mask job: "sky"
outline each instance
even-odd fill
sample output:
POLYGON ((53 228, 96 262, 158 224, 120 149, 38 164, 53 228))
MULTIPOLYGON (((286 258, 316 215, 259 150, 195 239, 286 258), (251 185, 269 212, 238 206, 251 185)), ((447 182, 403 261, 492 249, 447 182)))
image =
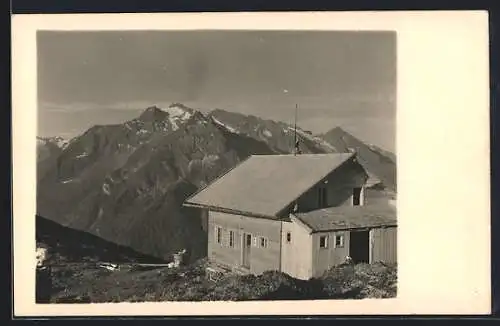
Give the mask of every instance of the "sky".
POLYGON ((216 108, 293 123, 295 104, 299 106, 298 125, 317 134, 339 126, 364 141, 395 152, 396 114, 396 33, 389 32, 336 31, 101 31, 81 32, 39 31, 37 36, 38 136, 74 137, 94 125, 119 123, 135 118, 146 108, 153 105, 163 107, 178 102, 205 112, 216 108))

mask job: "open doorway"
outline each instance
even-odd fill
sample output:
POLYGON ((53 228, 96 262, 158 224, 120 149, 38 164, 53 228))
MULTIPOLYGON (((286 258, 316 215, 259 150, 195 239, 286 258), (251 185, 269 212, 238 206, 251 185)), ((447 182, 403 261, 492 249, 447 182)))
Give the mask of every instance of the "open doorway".
POLYGON ((353 260, 354 263, 369 263, 369 231, 368 230, 364 231, 350 231, 349 248, 349 255, 353 260))

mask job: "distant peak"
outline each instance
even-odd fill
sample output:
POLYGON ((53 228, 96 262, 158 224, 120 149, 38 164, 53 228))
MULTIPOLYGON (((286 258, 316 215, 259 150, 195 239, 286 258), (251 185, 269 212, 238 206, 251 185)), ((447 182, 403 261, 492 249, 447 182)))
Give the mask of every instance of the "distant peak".
POLYGON ((147 121, 154 120, 159 118, 162 119, 166 117, 166 114, 161 109, 156 106, 151 106, 147 108, 143 111, 143 112, 139 117, 139 119, 143 121, 147 121))
POLYGON ((64 138, 60 136, 36 136, 37 139, 50 141, 51 140, 63 140, 64 138))
POLYGON ((218 108, 214 108, 216 109, 212 109, 210 112, 210 113, 223 112, 228 112, 228 111, 218 108))
POLYGON ((180 103, 176 102, 178 103, 173 103, 168 106, 168 108, 177 108, 189 111, 193 111, 193 109, 181 103, 180 103))
POLYGON ((339 126, 337 126, 333 128, 329 131, 333 132, 346 133, 346 131, 339 126))
POLYGON ((244 114, 237 112, 230 111, 218 108, 216 108, 209 111, 210 114, 217 113, 225 113, 239 115, 244 115, 244 114))
POLYGON ((353 137, 350 133, 346 131, 339 126, 337 126, 333 128, 322 134, 323 136, 346 137, 344 136, 350 137, 348 136, 353 137))
POLYGON ((50 143, 55 145, 60 148, 64 148, 68 145, 69 141, 69 140, 64 138, 60 136, 51 136, 47 137, 37 136, 36 138, 40 144, 45 143, 45 144, 50 143))
POLYGON ((179 118, 187 120, 190 117, 197 111, 184 105, 180 103, 173 103, 166 108, 161 110, 165 113, 171 118, 179 118))
POLYGON ((150 106, 146 108, 143 112, 144 113, 148 112, 151 113, 158 113, 162 111, 158 106, 154 105, 152 106, 150 106))

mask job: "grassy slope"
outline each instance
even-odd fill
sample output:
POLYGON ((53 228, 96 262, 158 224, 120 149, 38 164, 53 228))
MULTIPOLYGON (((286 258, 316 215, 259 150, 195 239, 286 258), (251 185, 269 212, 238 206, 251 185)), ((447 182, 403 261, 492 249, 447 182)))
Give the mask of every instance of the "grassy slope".
POLYGON ((244 276, 228 275, 216 281, 209 281, 205 274, 204 261, 180 269, 154 268, 140 270, 122 264, 120 270, 110 271, 88 264, 78 264, 51 268, 52 288, 48 300, 53 303, 72 302, 119 302, 172 301, 283 300, 318 299, 334 299, 387 298, 396 296, 396 267, 378 264, 370 265, 343 266, 334 268, 320 278, 305 281, 296 279, 280 272, 267 272, 259 276, 249 275, 244 276))

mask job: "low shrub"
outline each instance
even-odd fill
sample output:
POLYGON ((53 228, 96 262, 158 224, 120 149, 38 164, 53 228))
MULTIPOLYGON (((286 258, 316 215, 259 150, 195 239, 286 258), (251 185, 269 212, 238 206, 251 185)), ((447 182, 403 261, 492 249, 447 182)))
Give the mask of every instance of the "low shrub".
POLYGON ((238 275, 226 274, 216 281, 209 281, 202 264, 175 269, 163 268, 142 271, 120 270, 104 273, 98 270, 83 267, 79 270, 61 271, 52 274, 49 281, 45 275, 45 281, 41 278, 37 279, 37 293, 42 293, 44 284, 51 283, 53 292, 44 296, 51 296, 51 301, 78 302, 89 300, 93 302, 113 302, 124 301, 135 302, 158 301, 222 301, 267 300, 332 299, 387 298, 396 296, 397 286, 397 267, 380 264, 365 264, 341 266, 334 267, 319 277, 305 281, 294 278, 281 272, 271 271, 258 275, 238 275))

